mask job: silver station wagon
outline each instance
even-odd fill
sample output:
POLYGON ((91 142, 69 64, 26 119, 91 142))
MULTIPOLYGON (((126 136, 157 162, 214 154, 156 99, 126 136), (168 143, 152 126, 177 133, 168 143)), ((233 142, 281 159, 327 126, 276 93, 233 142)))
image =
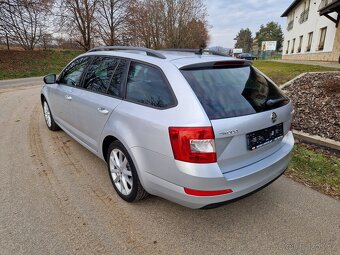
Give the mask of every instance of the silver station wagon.
POLYGON ((145 48, 108 46, 95 48, 75 58, 58 76, 52 74, 45 76, 41 96, 44 116, 49 129, 54 131, 60 128, 81 144, 106 162, 113 186, 120 197, 129 202, 140 200, 150 194, 161 197, 191 208, 213 207, 257 191, 278 178, 287 168, 294 142, 291 126, 293 108, 290 101, 271 80, 245 60, 235 59, 207 50, 163 50, 157 51, 145 48))

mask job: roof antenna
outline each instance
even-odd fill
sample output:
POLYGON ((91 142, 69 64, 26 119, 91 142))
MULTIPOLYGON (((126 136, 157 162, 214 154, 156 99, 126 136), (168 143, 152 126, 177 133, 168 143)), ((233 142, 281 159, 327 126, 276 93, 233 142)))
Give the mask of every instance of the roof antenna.
POLYGON ((204 49, 203 47, 199 47, 201 48, 195 53, 198 55, 203 55, 204 49))

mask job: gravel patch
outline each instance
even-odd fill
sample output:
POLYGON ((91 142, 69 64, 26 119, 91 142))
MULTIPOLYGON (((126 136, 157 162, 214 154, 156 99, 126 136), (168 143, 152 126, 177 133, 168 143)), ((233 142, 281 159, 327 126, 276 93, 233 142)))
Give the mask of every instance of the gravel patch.
POLYGON ((340 72, 335 72, 333 73, 318 73, 308 74, 293 81, 291 84, 284 88, 285 92, 291 99, 294 105, 295 113, 293 123, 293 128, 310 134, 317 135, 338 141, 340 141, 340 72))

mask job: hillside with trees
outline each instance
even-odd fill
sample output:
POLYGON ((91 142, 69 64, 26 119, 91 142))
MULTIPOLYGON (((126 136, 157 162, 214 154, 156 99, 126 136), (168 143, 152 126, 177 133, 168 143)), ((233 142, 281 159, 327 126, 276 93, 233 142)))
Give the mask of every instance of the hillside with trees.
POLYGON ((202 0, 79 0, 0 0, 0 43, 6 44, 8 49, 10 45, 19 46, 26 50, 32 50, 37 47, 43 48, 56 47, 64 47, 79 48, 87 50, 96 45, 122 45, 141 46, 158 49, 163 48, 191 48, 206 47, 209 39, 206 7, 202 0))

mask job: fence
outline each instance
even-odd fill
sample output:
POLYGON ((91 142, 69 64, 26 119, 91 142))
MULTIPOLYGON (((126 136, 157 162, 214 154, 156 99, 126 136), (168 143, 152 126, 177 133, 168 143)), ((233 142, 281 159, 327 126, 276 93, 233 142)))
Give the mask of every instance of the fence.
POLYGON ((251 54, 255 56, 257 56, 257 58, 262 60, 275 59, 281 59, 282 57, 282 52, 276 51, 252 51, 251 54))

